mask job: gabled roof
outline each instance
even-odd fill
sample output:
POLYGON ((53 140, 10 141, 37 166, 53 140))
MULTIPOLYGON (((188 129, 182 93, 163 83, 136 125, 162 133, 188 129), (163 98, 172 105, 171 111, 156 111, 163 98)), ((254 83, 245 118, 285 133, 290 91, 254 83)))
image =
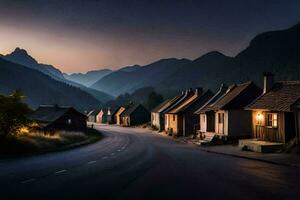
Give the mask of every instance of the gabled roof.
POLYGON ((208 110, 210 110, 210 107, 221 97, 225 94, 228 89, 228 86, 224 85, 226 84, 221 84, 220 88, 216 94, 205 104, 194 113, 197 114, 204 113, 208 110))
POLYGON ((151 112, 156 113, 157 112, 171 101, 171 99, 168 99, 164 101, 157 106, 153 109, 152 108, 151 112))
POLYGON ((194 95, 194 92, 192 91, 188 91, 190 92, 186 92, 182 95, 173 103, 168 107, 161 112, 165 113, 169 113, 169 111, 170 111, 176 107, 180 105, 185 101, 190 98, 194 95))
POLYGON ((197 104, 197 106, 201 106, 206 103, 206 102, 209 98, 213 96, 213 93, 209 90, 207 90, 207 91, 201 94, 199 94, 195 93, 194 95, 189 98, 187 98, 184 102, 168 112, 168 113, 177 114, 181 113, 185 111, 195 104, 196 102, 197 104), (198 104, 201 103, 200 105, 198 104))
POLYGON ((82 116, 86 117, 86 116, 78 111, 71 107, 60 107, 56 105, 41 105, 43 106, 39 106, 32 114, 28 116, 29 119, 41 122, 50 123, 55 121, 61 117, 66 113, 70 111, 73 111, 78 113, 78 115, 82 115, 82 116))
POLYGON ((205 110, 205 112, 213 110, 215 111, 218 110, 238 109, 242 109, 255 99, 261 94, 262 90, 258 87, 252 82, 245 82, 247 83, 239 84, 235 84, 231 85, 223 95, 217 100, 208 107, 205 110))
POLYGON ((102 109, 97 109, 90 111, 88 114, 88 116, 95 116, 99 114, 101 110, 102 109))
POLYGON ((254 101, 249 105, 248 104, 247 109, 255 110, 256 109, 260 109, 274 111, 282 111, 286 112, 291 111, 291 107, 299 100, 300 96, 300 81, 281 81, 283 82, 278 82, 274 84, 274 85, 270 91, 264 94, 263 94, 254 101))
POLYGON ((138 107, 143 107, 146 111, 146 107, 145 109, 141 104, 131 104, 125 108, 124 112, 121 113, 121 115, 122 117, 131 115, 138 107))

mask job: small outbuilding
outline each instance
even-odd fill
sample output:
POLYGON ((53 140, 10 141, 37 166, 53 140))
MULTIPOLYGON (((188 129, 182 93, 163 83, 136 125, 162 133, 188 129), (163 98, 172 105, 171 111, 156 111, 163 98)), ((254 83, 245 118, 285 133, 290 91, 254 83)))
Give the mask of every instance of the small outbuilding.
POLYGON ((86 123, 87 118, 84 114, 71 107, 61 107, 57 105, 42 105, 37 108, 32 114, 28 116, 29 119, 37 123, 39 127, 40 128, 45 131, 63 130, 76 131, 85 131, 87 127, 87 121, 86 123))

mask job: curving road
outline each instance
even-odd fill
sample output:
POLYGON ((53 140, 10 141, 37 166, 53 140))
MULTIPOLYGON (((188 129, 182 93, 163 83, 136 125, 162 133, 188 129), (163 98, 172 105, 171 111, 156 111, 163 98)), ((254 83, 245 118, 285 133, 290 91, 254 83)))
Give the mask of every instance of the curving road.
POLYGON ((40 199, 173 199, 256 199, 298 199, 300 192, 300 171, 297 169, 237 158, 207 153, 200 151, 194 146, 177 142, 167 137, 162 136, 143 129, 125 128, 113 126, 97 125, 96 128, 104 133, 106 137, 97 143, 66 151, 18 159, 0 160, 0 199, 25 199, 29 198, 40 199))

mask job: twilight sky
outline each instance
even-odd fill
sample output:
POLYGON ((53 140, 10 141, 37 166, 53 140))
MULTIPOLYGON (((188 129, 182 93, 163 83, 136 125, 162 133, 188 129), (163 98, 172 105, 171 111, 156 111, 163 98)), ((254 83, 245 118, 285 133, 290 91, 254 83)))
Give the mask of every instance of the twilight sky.
POLYGON ((194 59, 211 50, 217 50, 227 55, 233 56, 248 45, 249 41, 257 34, 266 31, 287 28, 300 22, 300 0, 188 0, 184 1, 168 0, 121 0, 117 1, 111 0, 0 0, 0 54, 6 54, 14 50, 17 46, 25 49, 40 62, 54 65, 65 72, 83 72, 93 69, 109 68, 114 69, 133 64, 146 64, 162 58, 174 57, 194 59))

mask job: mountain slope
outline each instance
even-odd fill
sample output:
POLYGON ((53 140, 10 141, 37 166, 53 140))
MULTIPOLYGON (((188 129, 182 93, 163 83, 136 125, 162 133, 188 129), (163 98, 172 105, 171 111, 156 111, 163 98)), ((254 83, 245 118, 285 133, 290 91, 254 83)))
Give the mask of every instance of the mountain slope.
POLYGON ((75 73, 68 75, 69 74, 64 74, 64 77, 69 80, 72 81, 76 82, 85 86, 88 87, 90 86, 105 76, 111 73, 113 71, 108 69, 102 69, 104 70, 100 70, 88 71, 88 72, 84 74, 80 73, 75 73))
POLYGON ((27 53, 27 51, 18 47, 13 51, 13 52, 2 57, 3 58, 6 60, 19 64, 23 65, 30 68, 40 71, 50 76, 55 79, 59 78, 60 79, 64 79, 64 77, 61 71, 51 65, 43 64, 39 63, 32 57, 27 53))
POLYGON ((105 102, 111 100, 113 97, 105 93, 82 85, 76 82, 65 79, 62 72, 58 69, 51 65, 43 64, 37 62, 33 57, 28 54, 26 50, 18 48, 16 48, 13 52, 4 56, 2 56, 3 59, 22 65, 27 67, 41 72, 45 74, 58 81, 63 82, 69 85, 75 86, 88 93, 101 102, 105 102))
POLYGON ((27 97, 26 101, 31 107, 35 108, 41 104, 57 104, 61 105, 72 106, 82 111, 94 108, 94 107, 99 106, 100 102, 90 95, 80 89, 55 80, 48 76, 36 70, 17 64, 10 62, 0 58, 0 93, 7 94, 16 89, 21 89, 27 97))
POLYGON ((93 88, 117 96, 126 92, 130 93, 140 88, 150 86, 154 86, 168 76, 170 72, 181 66, 192 61, 185 59, 176 59, 172 58, 170 59, 164 59, 139 68, 133 71, 121 70, 116 71, 106 76, 91 86, 93 88))
POLYGON ((216 90, 221 83, 231 84, 251 80, 262 86, 262 72, 267 71, 275 73, 278 80, 293 80, 300 79, 300 24, 285 30, 273 31, 260 34, 253 39, 247 48, 234 57, 229 57, 215 51, 206 54, 192 61, 184 63, 178 64, 178 60, 174 60, 166 65, 169 67, 158 66, 155 69, 156 63, 143 67, 131 73, 115 72, 104 78, 91 87, 109 92, 111 90, 118 94, 126 92, 131 92, 139 87, 151 86, 166 97, 170 96, 183 89, 193 87, 202 87, 216 90), (157 68, 161 68, 160 72, 157 68))

